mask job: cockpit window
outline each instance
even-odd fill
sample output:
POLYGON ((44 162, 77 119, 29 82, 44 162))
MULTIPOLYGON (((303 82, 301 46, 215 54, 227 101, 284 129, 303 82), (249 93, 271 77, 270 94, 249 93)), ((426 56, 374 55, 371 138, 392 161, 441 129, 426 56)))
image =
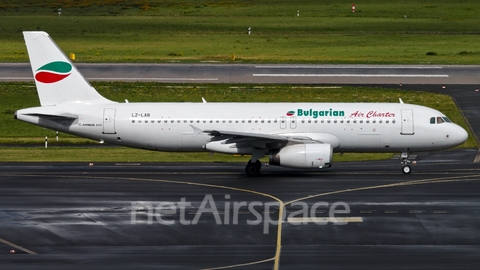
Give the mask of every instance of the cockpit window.
POLYGON ((431 117, 430 120, 430 124, 436 124, 449 123, 453 122, 447 117, 431 117))
POLYGON ((445 122, 449 123, 453 122, 447 117, 442 117, 442 118, 445 122))

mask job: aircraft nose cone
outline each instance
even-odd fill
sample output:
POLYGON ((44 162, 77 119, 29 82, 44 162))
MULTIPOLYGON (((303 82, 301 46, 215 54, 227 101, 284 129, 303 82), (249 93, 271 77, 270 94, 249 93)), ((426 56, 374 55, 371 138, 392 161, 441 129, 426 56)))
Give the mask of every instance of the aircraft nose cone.
POLYGON ((462 144, 464 142, 468 139, 468 134, 466 130, 459 126, 456 133, 458 134, 456 134, 457 136, 457 140, 458 144, 462 144))

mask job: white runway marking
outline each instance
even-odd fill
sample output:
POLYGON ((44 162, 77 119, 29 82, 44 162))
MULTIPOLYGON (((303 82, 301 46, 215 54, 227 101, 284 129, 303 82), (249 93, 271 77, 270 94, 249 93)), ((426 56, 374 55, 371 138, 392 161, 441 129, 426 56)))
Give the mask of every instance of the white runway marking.
POLYGON ((350 69, 354 68, 365 69, 443 69, 443 66, 397 66, 393 65, 389 66, 373 65, 261 65, 254 67, 259 69, 263 68, 278 69, 282 68, 297 69, 308 69, 306 68, 315 69, 350 69))
MULTIPOLYGON (((108 78, 90 77, 85 78, 88 80, 96 80, 117 81, 131 80, 140 81, 217 81, 220 79, 218 78, 138 78, 134 77, 114 78, 108 78)), ((33 77, 0 77, 0 80, 33 80, 33 77)))
POLYGON ((89 77, 88 80, 116 80, 120 81, 127 80, 146 81, 216 81, 220 79, 216 78, 137 78, 133 77, 117 78, 103 78, 89 77))
POLYGON ((33 76, 31 77, 0 77, 0 80, 33 80, 33 76))
POLYGON ((431 74, 433 75, 419 74, 253 74, 254 77, 360 77, 373 78, 396 77, 400 77, 421 78, 448 78, 450 75, 437 75, 431 74))
POLYGON ((310 217, 291 217, 293 218, 288 218, 287 221, 289 223, 325 223, 325 224, 329 222, 332 223, 344 223, 359 222, 363 222, 363 218, 361 217, 310 217))

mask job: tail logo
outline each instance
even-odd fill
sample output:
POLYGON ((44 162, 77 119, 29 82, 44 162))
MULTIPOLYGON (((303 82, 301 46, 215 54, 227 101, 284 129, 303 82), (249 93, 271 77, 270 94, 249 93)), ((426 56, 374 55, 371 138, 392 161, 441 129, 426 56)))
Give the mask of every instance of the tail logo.
POLYGON ((59 61, 55 61, 47 64, 41 67, 36 70, 35 79, 40 82, 45 83, 54 83, 62 80, 71 75, 72 65, 66 62, 59 61))

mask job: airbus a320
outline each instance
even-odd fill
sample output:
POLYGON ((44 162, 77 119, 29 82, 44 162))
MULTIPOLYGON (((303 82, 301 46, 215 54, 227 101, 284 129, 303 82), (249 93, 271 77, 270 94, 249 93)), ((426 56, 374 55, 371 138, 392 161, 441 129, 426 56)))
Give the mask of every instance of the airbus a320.
POLYGON ((259 174, 261 167, 260 159, 268 154, 269 164, 302 169, 321 169, 332 166, 332 152, 402 152, 402 172, 407 174, 411 172, 407 155, 414 151, 426 151, 450 148, 463 143, 468 137, 467 132, 439 111, 423 106, 400 103, 209 103, 205 102, 191 103, 119 103, 104 98, 87 81, 45 31, 23 32, 41 106, 17 110, 14 118, 50 129, 122 146, 162 151, 203 151, 233 154, 252 155, 245 168, 246 174, 250 176, 259 174))

